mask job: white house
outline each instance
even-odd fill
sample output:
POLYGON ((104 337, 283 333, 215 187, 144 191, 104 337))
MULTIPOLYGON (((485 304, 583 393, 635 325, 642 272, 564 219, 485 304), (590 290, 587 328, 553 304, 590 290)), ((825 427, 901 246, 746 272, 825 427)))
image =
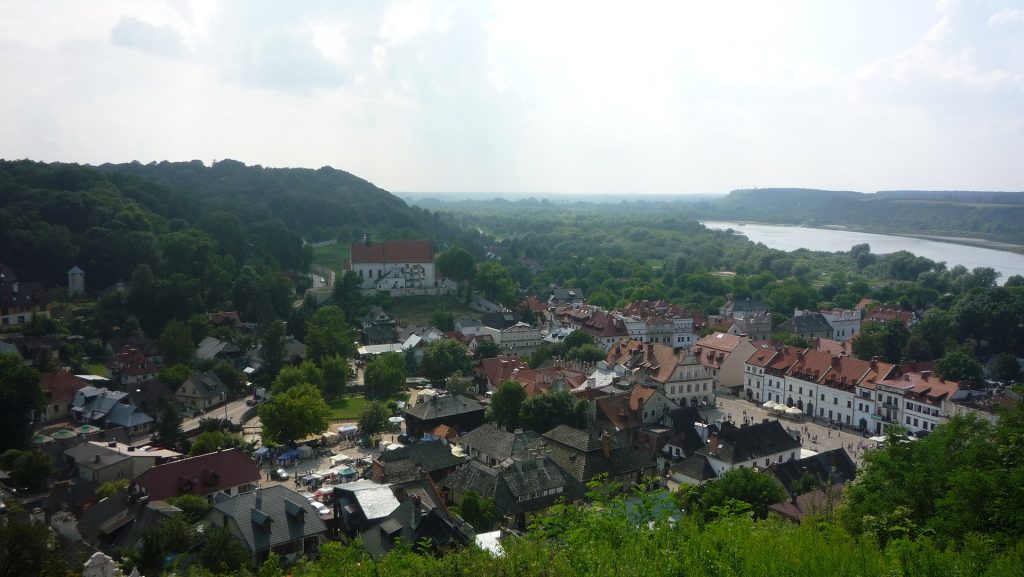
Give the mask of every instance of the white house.
POLYGON ((412 288, 438 288, 439 282, 435 275, 434 253, 431 240, 392 240, 381 243, 371 243, 367 242, 352 244, 349 269, 358 275, 363 289, 393 290, 412 288))

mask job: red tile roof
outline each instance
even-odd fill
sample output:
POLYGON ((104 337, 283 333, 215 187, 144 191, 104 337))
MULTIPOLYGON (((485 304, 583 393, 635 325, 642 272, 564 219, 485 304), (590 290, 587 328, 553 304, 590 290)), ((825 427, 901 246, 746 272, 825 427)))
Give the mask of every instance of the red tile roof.
POLYGON ((519 370, 512 378, 523 385, 529 395, 541 394, 550 390, 560 383, 564 384, 565 389, 569 390, 577 388, 587 380, 587 375, 557 366, 533 370, 519 370))
POLYGON ((481 360, 478 371, 484 375, 492 385, 496 387, 505 381, 511 379, 513 374, 518 370, 529 370, 528 364, 517 357, 507 356, 499 356, 481 360))
POLYGON ((261 478, 258 466, 255 461, 238 449, 228 449, 216 452, 167 463, 150 468, 134 479, 133 483, 145 489, 151 500, 161 500, 171 497, 187 494, 203 496, 230 488, 259 482, 261 478))
POLYGON ((40 386, 43 391, 47 393, 49 402, 55 403, 73 400, 76 392, 83 387, 89 384, 88 382, 75 376, 65 371, 59 371, 50 373, 42 373, 40 381, 40 386))
POLYGON ((351 245, 351 263, 355 264, 366 263, 432 263, 434 257, 432 242, 428 240, 390 240, 382 243, 372 244, 359 243, 351 245))

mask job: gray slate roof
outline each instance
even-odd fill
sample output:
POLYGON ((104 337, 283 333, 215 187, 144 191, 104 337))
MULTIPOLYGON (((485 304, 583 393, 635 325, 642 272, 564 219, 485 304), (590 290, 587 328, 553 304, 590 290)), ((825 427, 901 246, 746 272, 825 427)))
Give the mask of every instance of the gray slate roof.
POLYGON ((564 425, 560 425, 554 429, 544 434, 541 439, 531 444, 528 449, 547 454, 565 473, 583 485, 599 474, 606 473, 611 477, 629 473, 639 473, 646 469, 653 468, 654 464, 633 448, 621 446, 614 439, 610 439, 610 457, 604 457, 601 438, 584 431, 564 425))
POLYGON ((531 443, 539 439, 539 435, 532 431, 519 431, 511 433, 490 423, 486 423, 460 437, 460 444, 465 447, 471 448, 487 456, 491 457, 499 463, 511 457, 514 453, 522 451, 531 443))
POLYGON ((197 393, 204 399, 218 399, 226 395, 227 391, 226 387, 216 374, 211 371, 198 373, 191 376, 178 387, 179 390, 191 383, 195 384, 197 393))
POLYGON ((426 400, 422 400, 415 405, 404 410, 406 414, 416 417, 424 421, 428 421, 472 412, 485 410, 484 406, 474 400, 462 395, 436 395, 426 400))
POLYGON ((698 453, 694 454, 679 462, 672 465, 670 469, 686 477, 702 482, 716 478, 717 476, 713 468, 710 464, 706 456, 698 453))
POLYGON ((802 478, 805 474, 809 474, 822 484, 828 481, 838 484, 844 484, 853 480, 856 473, 856 466, 844 448, 838 448, 800 459, 796 459, 771 465, 767 470, 788 492, 792 493, 793 484, 802 478))
POLYGON ((821 334, 819 333, 831 334, 833 329, 823 315, 819 313, 810 313, 796 316, 784 322, 779 326, 779 330, 793 334, 821 334))
MULTIPOLYGON (((722 423, 718 431, 719 446, 716 458, 724 462, 732 464, 740 463, 765 456, 787 451, 796 451, 800 449, 800 444, 794 437, 787 433, 780 422, 776 420, 769 421, 742 427, 737 427, 729 423, 722 423)), ((710 454, 710 446, 699 449, 698 454, 710 454)))
POLYGON ((385 451, 378 458, 381 462, 387 464, 405 461, 409 461, 420 467, 428 473, 456 466, 464 462, 466 458, 454 456, 451 451, 451 446, 441 441, 431 441, 418 443, 391 450, 385 451))
POLYGON ((252 552, 262 551, 297 539, 326 533, 326 526, 308 500, 285 486, 278 485, 234 496, 215 504, 212 510, 206 514, 208 519, 223 514, 231 518, 236 524, 244 540, 252 552), (266 525, 259 522, 264 519, 270 519, 269 530, 265 529, 266 525), (287 509, 294 511, 302 510, 301 514, 289 513, 287 509), (258 494, 260 498, 260 505, 256 504, 258 494))

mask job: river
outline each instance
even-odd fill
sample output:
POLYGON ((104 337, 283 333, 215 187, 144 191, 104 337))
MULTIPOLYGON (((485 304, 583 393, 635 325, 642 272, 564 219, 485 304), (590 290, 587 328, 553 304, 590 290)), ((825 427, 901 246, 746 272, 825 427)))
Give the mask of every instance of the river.
POLYGON ((903 250, 939 262, 944 262, 951 268, 956 265, 963 265, 969 270, 978 267, 990 267, 1001 273, 998 284, 1003 284, 1008 277, 1014 275, 1024 275, 1024 255, 993 249, 908 237, 858 232, 842 230, 718 221, 702 221, 703 225, 710 229, 732 229, 753 241, 778 250, 791 251, 802 249, 830 252, 849 251, 853 245, 868 243, 874 254, 885 254, 903 250))

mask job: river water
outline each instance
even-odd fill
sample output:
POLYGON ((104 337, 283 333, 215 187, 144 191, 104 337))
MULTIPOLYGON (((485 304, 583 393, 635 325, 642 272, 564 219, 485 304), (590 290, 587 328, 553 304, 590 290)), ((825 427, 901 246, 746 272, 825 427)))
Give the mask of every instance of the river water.
POLYGON ((1008 277, 1014 275, 1024 275, 1024 255, 1005 251, 908 237, 828 229, 718 221, 702 221, 707 228, 721 230, 732 229, 753 241, 778 250, 791 251, 802 249, 830 252, 849 251, 853 245, 868 243, 874 254, 885 254, 903 250, 939 262, 945 262, 949 268, 959 264, 970 270, 977 267, 990 267, 1001 273, 998 284, 1003 284, 1008 277))

